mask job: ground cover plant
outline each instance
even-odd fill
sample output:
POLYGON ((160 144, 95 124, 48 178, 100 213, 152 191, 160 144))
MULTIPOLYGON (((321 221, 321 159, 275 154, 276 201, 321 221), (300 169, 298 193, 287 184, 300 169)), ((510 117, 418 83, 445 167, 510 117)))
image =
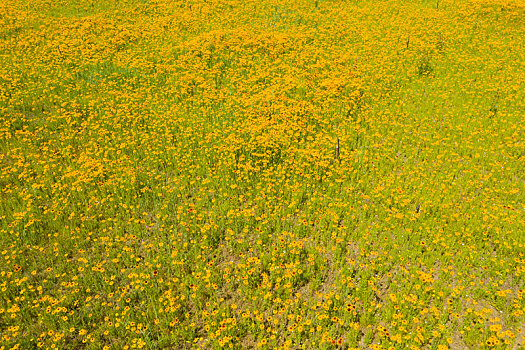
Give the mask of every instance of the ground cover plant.
POLYGON ((521 0, 394 1, 342 0, 185 0, 78 0, 3 0, 0 9, 0 349, 250 349, 520 349, 525 339, 524 275, 525 92, 525 2, 521 0))

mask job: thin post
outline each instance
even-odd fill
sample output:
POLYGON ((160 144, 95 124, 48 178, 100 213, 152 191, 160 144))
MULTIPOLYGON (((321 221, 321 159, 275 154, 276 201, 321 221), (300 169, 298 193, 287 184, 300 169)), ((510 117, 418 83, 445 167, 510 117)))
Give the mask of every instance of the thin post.
POLYGON ((337 138, 337 144, 335 148, 335 157, 339 162, 340 163, 341 163, 340 154, 340 145, 339 138, 337 138))

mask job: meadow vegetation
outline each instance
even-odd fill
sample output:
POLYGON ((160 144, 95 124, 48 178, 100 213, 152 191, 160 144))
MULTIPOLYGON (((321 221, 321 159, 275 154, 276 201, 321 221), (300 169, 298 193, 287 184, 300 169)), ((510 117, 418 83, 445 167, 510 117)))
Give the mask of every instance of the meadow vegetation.
POLYGON ((381 0, 183 0, 2 0, 0 12, 0 349, 252 349, 520 349, 525 339, 525 122, 525 2, 521 0, 381 0))

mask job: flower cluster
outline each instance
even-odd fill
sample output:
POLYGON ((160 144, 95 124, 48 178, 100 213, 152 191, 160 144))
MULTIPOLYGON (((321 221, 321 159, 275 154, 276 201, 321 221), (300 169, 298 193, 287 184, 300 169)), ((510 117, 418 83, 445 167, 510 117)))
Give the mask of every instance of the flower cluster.
POLYGON ((80 349, 245 348, 382 349, 518 348, 525 338, 524 141, 525 82, 523 78, 525 11, 522 0, 399 1, 285 0, 156 0, 28 1, 2 0, 0 10, 0 349, 80 349))

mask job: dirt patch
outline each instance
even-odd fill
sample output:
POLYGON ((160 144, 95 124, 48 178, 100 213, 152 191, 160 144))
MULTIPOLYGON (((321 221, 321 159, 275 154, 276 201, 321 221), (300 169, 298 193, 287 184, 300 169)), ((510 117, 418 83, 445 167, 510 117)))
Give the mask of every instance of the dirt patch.
POLYGON ((452 342, 450 345, 450 349, 453 350, 470 350, 470 349, 464 341, 460 334, 457 332, 455 332, 452 336, 452 342))

